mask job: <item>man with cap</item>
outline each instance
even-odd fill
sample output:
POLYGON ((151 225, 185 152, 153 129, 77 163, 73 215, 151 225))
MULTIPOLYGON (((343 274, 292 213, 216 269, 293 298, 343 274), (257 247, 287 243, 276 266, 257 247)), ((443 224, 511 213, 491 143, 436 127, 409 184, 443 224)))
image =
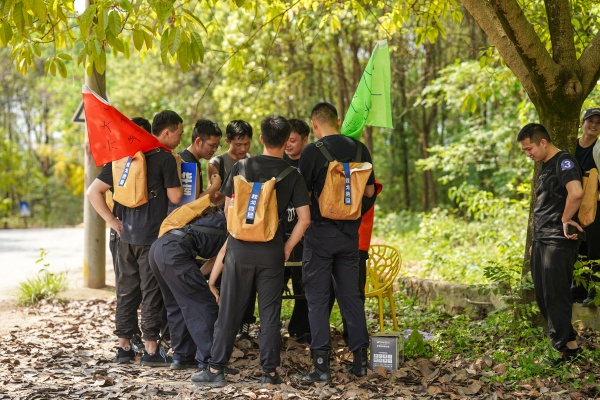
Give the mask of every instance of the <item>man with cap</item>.
MULTIPOLYGON (((578 140, 575 153, 575 157, 581 168, 582 172, 588 171, 593 168, 598 168, 598 164, 600 160, 600 145, 597 140, 600 133, 600 108, 590 108, 584 114, 582 124, 582 128, 583 134, 578 140)), ((600 260, 600 222, 597 216, 595 221, 585 228, 586 234, 586 241, 580 243, 579 254, 585 256, 588 260, 592 261, 591 267, 593 273, 600 272, 600 266, 596 260, 600 260)), ((596 289, 593 285, 588 292, 586 297, 583 301, 582 306, 587 307, 598 305, 594 301, 596 294, 596 289)), ((592 281, 597 282, 598 278, 592 275, 592 281)))

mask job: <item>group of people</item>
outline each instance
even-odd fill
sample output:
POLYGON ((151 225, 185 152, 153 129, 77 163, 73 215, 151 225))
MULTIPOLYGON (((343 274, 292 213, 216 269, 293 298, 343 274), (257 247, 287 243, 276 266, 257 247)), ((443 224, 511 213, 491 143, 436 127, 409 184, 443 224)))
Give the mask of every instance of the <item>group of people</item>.
POLYGON ((576 340, 577 336, 572 324, 572 310, 573 302, 572 287, 574 266, 579 256, 591 262, 592 284, 583 301, 583 306, 594 306, 596 293, 593 282, 599 279, 594 275, 600 271, 598 264, 600 257, 600 222, 598 218, 584 229, 579 224, 577 214, 583 198, 582 177, 583 173, 600 165, 600 145, 597 140, 600 133, 600 108, 590 108, 584 114, 582 120, 582 135, 578 140, 574 157, 568 151, 558 149, 553 143, 547 130, 542 124, 530 123, 523 127, 519 133, 517 139, 526 155, 535 161, 542 163, 537 182, 536 201, 534 208, 534 230, 533 241, 530 251, 531 271, 537 303, 548 326, 548 332, 552 345, 561 355, 558 359, 552 361, 556 364, 578 360, 581 356, 582 351, 576 340))
MULTIPOLYGON (((359 377, 366 375, 369 339, 364 309, 364 287, 366 272, 366 258, 372 225, 372 208, 379 189, 371 170, 362 199, 362 213, 371 212, 363 224, 359 246, 360 220, 335 220, 322 217, 317 200, 323 191, 329 163, 321 146, 336 160, 371 162, 371 155, 363 143, 339 134, 340 122, 336 108, 329 103, 319 103, 312 110, 310 120, 317 142, 308 144, 309 125, 301 120, 270 116, 261 121, 260 140, 263 146, 263 154, 250 157, 248 153, 253 132, 250 124, 241 120, 232 121, 226 128, 228 151, 215 157, 223 134, 217 124, 208 120, 198 120, 194 127, 191 144, 179 154, 183 161, 196 163, 201 177, 201 159, 208 160, 208 184, 204 192, 202 178, 197 202, 206 201, 200 215, 178 228, 169 230, 159 237, 159 231, 168 214, 181 200, 183 192, 176 159, 170 152, 160 149, 146 154, 148 202, 133 209, 115 203, 111 210, 104 195, 114 188, 112 165, 107 163, 87 191, 90 203, 109 225, 116 239, 113 245, 117 298, 115 331, 118 341, 115 363, 128 363, 136 358, 132 340, 141 330, 144 347, 140 364, 150 366, 169 366, 173 369, 197 368, 200 372, 192 376, 192 382, 200 386, 222 386, 226 384, 226 375, 238 372, 228 366, 237 334, 248 335, 248 325, 254 323, 255 302, 258 298, 260 364, 263 371, 261 383, 279 383, 283 381, 276 370, 280 364, 281 306, 284 283, 291 277, 294 290, 304 292, 305 300, 297 300, 288 328, 290 336, 309 342, 314 368, 301 378, 306 382, 330 381, 331 377, 329 362, 332 350, 329 321, 333 297, 337 299, 344 321, 348 347, 353 354, 353 365, 349 372, 359 377), (267 241, 240 240, 227 233, 227 212, 236 200, 234 179, 241 175, 247 182, 264 182, 276 177, 275 190, 279 228, 273 238, 267 241), (159 342, 166 314, 173 356, 167 355, 159 342), (302 261, 302 267, 283 268, 287 260, 302 261), (141 304, 141 324, 138 328, 137 310, 141 304)), ((163 111, 155 115, 149 131, 164 145, 173 151, 181 141, 184 121, 174 111, 163 111)), ((139 118, 133 120, 140 126, 149 122, 139 118)))

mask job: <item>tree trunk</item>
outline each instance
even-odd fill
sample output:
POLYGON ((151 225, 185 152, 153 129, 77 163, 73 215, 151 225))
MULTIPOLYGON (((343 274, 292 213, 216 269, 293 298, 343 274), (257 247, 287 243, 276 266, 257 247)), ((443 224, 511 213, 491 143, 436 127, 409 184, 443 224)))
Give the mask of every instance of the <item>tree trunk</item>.
MULTIPOLYGON (((87 198, 84 198, 84 250, 83 281, 85 287, 94 288, 100 288, 105 287, 106 241, 106 223, 96 212, 87 198)), ((91 153, 88 135, 86 128, 85 143, 85 167, 84 178, 85 192, 99 174, 102 169, 96 167, 91 153)), ((89 88, 100 96, 106 99, 106 83, 105 74, 100 75, 93 67, 93 76, 86 75, 85 82, 89 88)), ((86 0, 86 7, 89 7, 91 0, 86 0)))

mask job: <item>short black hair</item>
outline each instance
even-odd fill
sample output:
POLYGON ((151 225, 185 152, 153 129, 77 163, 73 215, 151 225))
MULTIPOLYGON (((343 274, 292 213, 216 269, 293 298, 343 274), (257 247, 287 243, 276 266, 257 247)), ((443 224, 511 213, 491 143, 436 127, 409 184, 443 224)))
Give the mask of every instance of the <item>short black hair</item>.
POLYGON ((131 119, 135 124, 141 127, 149 133, 151 133, 151 125, 149 121, 145 118, 141 117, 135 117, 131 119))
POLYGON ((207 119, 199 119, 195 124, 192 133, 192 143, 194 143, 198 137, 203 141, 207 140, 211 137, 222 137, 222 132, 217 123, 207 119))
POLYGON ((270 148, 281 148, 286 144, 291 132, 291 125, 284 117, 277 115, 273 115, 264 119, 261 123, 261 133, 265 147, 270 148))
POLYGON ((179 124, 183 122, 182 118, 175 112, 170 110, 163 110, 155 115, 152 124, 152 134, 155 136, 159 136, 161 132, 165 129, 176 130, 179 124))
POLYGON ((230 140, 230 141, 236 138, 241 138, 246 137, 252 138, 253 132, 251 125, 247 122, 243 120, 233 120, 226 126, 226 138, 230 140))
POLYGON ((518 143, 528 138, 532 143, 539 145, 542 139, 545 139, 548 143, 552 143, 550 136, 546 128, 542 124, 536 123, 529 123, 522 128, 519 133, 517 139, 518 143))
POLYGON ((309 133, 310 133, 310 129, 308 125, 305 121, 297 119, 289 119, 288 122, 290 123, 291 127, 291 131, 294 132, 298 133, 302 138, 308 137, 309 133))
POLYGON ((314 106, 311 112, 311 119, 315 119, 317 122, 324 123, 328 124, 332 126, 337 127, 338 119, 338 114, 336 108, 331 103, 325 102, 321 102, 314 106))

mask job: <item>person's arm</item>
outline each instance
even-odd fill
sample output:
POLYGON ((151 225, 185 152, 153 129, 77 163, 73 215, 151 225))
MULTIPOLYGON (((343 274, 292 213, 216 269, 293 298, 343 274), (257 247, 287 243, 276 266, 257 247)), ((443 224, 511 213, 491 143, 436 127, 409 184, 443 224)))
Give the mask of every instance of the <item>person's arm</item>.
POLYGON ((223 263, 224 257, 226 252, 227 240, 226 240, 216 257, 214 264, 212 268, 208 284, 209 284, 209 288, 215 297, 218 305, 220 299, 220 295, 219 291, 216 287, 216 282, 222 271, 224 266, 224 261, 223 263))
POLYGON ((301 239, 304 233, 308 227, 310 223, 310 209, 308 205, 304 205, 295 209, 298 220, 289 238, 286 242, 284 247, 285 261, 289 259, 290 254, 301 239))
POLYGON ((573 217, 579 208, 583 197, 583 191, 581 183, 579 180, 571 180, 565 186, 568 193, 563 214, 561 219, 563 227, 563 232, 566 238, 573 240, 578 240, 578 234, 568 234, 568 226, 570 225, 575 226, 581 233, 583 230, 580 225, 576 222, 572 220, 573 217))
POLYGON ((200 271, 202 274, 202 275, 206 277, 207 276, 211 273, 213 267, 216 259, 216 256, 209 259, 204 263, 200 269, 200 271))
POLYGON ((95 179, 86 191, 86 195, 90 202, 90 203, 96 211, 109 225, 120 236, 122 226, 122 222, 111 212, 106 203, 104 193, 110 189, 110 185, 98 179, 95 179))
POLYGON ((183 191, 182 186, 178 186, 180 187, 167 188, 167 196, 170 202, 176 205, 180 202, 183 196, 183 191))
POLYGON ((217 172, 217 174, 210 175, 209 178, 210 183, 209 185, 205 191, 201 193, 201 196, 204 195, 208 194, 210 197, 211 203, 216 204, 217 204, 215 200, 215 196, 221 188, 222 182, 220 177, 217 172))
POLYGON ((375 193, 375 186, 374 184, 370 184, 365 187, 364 196, 368 197, 369 198, 373 197, 373 196, 375 193))
MULTIPOLYGON (((209 162, 208 167, 208 172, 209 180, 211 187, 212 187, 214 179, 215 179, 215 175, 218 176, 220 181, 219 188, 222 183, 222 181, 224 178, 219 175, 219 172, 215 165, 209 162)), ((211 197, 211 202, 214 204, 218 204, 224 201, 225 197, 223 194, 218 192, 218 190, 212 194, 211 197)))

